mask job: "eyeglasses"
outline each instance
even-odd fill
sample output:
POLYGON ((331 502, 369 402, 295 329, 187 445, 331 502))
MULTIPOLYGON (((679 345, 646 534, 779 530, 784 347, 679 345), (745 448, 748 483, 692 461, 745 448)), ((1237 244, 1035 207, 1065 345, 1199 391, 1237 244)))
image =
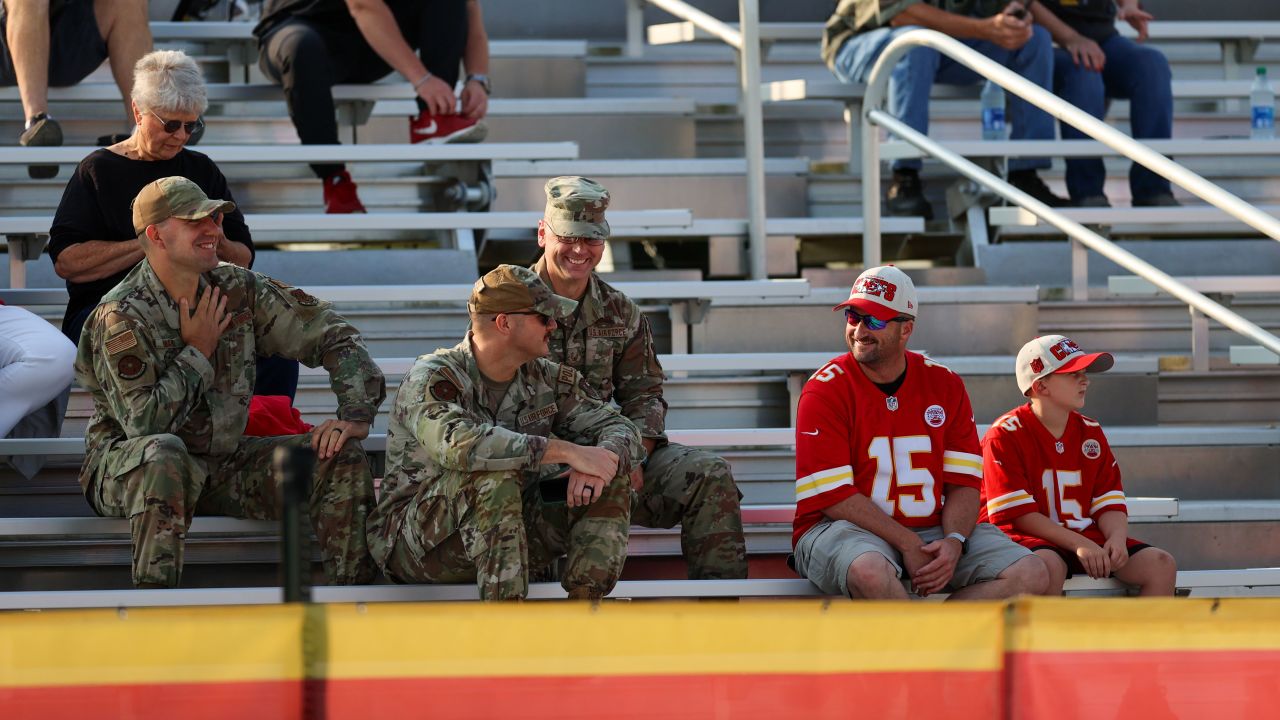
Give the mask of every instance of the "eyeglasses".
POLYGON ((868 330, 875 331, 879 331, 884 329, 892 322, 904 322, 914 319, 909 317, 901 316, 893 318, 887 321, 879 319, 871 315, 865 315, 857 312, 851 308, 845 308, 845 316, 848 324, 855 327, 860 321, 868 330))
POLYGON ((180 127, 185 130, 188 136, 193 135, 204 128, 204 122, 199 119, 192 121, 185 122, 180 120, 166 120, 151 110, 147 111, 162 123, 162 129, 169 134, 176 134, 180 127))
POLYGON ((597 247, 602 246, 605 242, 605 238, 569 237, 555 236, 559 243, 572 246, 581 243, 591 247, 597 247))
MULTIPOLYGON (((536 312, 507 312, 499 314, 512 315, 523 315, 536 317, 544 327, 549 326, 553 319, 551 316, 536 312)), ((496 321, 496 314, 493 319, 496 321)))

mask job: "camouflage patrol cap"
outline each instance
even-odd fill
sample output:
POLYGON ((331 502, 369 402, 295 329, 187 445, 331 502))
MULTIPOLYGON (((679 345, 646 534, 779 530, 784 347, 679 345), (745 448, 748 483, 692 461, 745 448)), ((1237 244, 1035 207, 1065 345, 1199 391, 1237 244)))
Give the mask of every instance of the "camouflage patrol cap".
POLYGON ((170 176, 149 183, 137 194, 132 203, 132 223, 136 235, 141 235, 147 227, 172 217, 191 220, 203 219, 216 212, 232 212, 236 207, 233 202, 221 200, 211 200, 197 184, 185 177, 170 176))
POLYGON ((549 180, 544 187, 547 198, 544 219, 553 232, 560 237, 579 237, 603 240, 610 236, 610 228, 604 216, 610 200, 609 192, 599 183, 581 176, 561 176, 549 180))
POLYGON ((475 314, 492 314, 531 311, 555 318, 558 322, 569 318, 577 307, 577 302, 554 294, 550 287, 534 272, 526 268, 513 265, 500 265, 482 277, 474 284, 469 303, 469 309, 475 314))

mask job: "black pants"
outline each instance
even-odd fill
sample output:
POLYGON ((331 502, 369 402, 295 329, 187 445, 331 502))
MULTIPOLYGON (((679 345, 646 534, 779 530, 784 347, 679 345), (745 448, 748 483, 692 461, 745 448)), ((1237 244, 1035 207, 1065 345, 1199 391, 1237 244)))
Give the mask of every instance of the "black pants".
MULTIPOLYGON (((389 74, 391 69, 368 44, 353 23, 349 27, 333 28, 302 18, 292 18, 275 27, 260 40, 259 66, 265 75, 283 86, 289 113, 302 144, 339 144, 338 131, 331 89, 333 85, 371 83, 389 74)), ((430 0, 422 2, 391 4, 401 35, 418 54, 427 70, 451 86, 456 84, 468 33, 466 0, 430 0)), ((312 164, 317 177, 326 178, 342 170, 343 164, 312 164)), ((420 111, 425 106, 419 98, 420 111)))

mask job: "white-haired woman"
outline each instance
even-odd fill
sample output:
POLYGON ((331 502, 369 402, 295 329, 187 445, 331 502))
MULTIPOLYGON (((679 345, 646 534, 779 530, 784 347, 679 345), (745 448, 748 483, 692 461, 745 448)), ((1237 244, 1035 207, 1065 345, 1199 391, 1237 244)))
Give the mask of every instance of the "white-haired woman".
MULTIPOLYGON (((192 135, 203 127, 200 117, 209 104, 202 74, 193 59, 179 51, 161 50, 144 55, 135 66, 131 102, 136 126, 130 138, 91 153, 80 163, 64 191, 50 231, 49 253, 58 275, 65 279, 70 298, 61 329, 74 342, 78 342, 85 319, 105 294, 119 282, 144 258, 132 220, 131 201, 146 184, 167 176, 184 176, 199 185, 209 197, 234 201, 225 177, 209 157, 185 147, 192 135)), ((254 258, 253 241, 239 208, 221 218, 226 239, 218 245, 219 259, 249 268, 254 258)), ((298 366, 291 364, 293 374, 260 370, 257 394, 294 395, 298 366)))

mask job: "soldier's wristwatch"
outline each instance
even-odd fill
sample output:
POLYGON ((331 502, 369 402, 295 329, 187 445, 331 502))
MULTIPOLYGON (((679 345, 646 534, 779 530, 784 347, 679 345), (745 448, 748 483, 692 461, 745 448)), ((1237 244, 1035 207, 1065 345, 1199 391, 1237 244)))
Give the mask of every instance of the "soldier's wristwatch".
POLYGON ((485 74, 470 74, 466 76, 465 81, 468 82, 475 81, 479 83, 486 93, 487 95, 491 95, 491 84, 489 76, 485 74))

